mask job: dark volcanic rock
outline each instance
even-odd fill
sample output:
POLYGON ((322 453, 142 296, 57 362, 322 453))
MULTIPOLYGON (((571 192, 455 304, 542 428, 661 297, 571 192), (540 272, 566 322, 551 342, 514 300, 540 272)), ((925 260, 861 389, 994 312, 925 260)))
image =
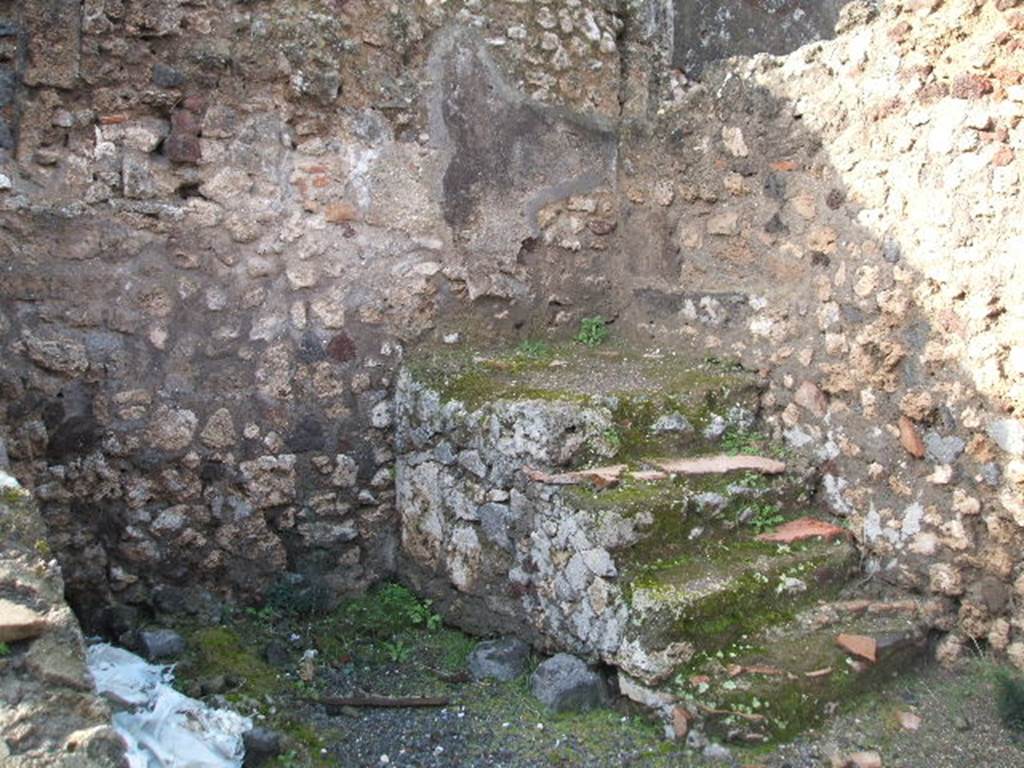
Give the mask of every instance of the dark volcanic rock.
POLYGON ((589 710, 603 706, 607 700, 607 690, 602 676, 577 657, 562 653, 554 656, 541 664, 531 678, 531 689, 535 697, 548 707, 556 712, 589 710))
POLYGON ((510 681, 522 675, 525 671, 530 651, 529 645, 517 638, 504 638, 480 643, 469 656, 469 670, 474 679, 495 679, 505 681, 510 681))

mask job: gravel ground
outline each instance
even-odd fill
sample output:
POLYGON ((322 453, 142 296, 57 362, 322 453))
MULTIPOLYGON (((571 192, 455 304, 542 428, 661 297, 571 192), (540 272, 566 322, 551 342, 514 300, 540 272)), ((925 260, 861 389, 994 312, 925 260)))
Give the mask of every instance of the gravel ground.
POLYGON ((994 662, 978 657, 954 673, 930 666, 907 674, 857 702, 843 705, 835 718, 791 743, 769 750, 733 749, 719 760, 663 738, 663 726, 639 708, 621 699, 614 707, 580 714, 551 714, 529 693, 528 676, 508 683, 470 681, 465 660, 476 640, 441 625, 410 594, 395 587, 352 602, 315 620, 298 620, 270 612, 237 616, 225 626, 181 628, 190 638, 190 650, 179 664, 179 681, 187 693, 206 692, 217 703, 227 703, 285 734, 286 752, 274 762, 282 768, 312 766, 442 768, 574 766, 593 768, 628 766, 680 768, 717 765, 772 768, 831 768, 834 756, 869 750, 880 753, 885 768, 961 768, 1024 768, 1024 748, 1001 723, 995 705, 994 662), (363 694, 448 697, 450 706, 434 708, 377 709, 332 708, 330 715, 317 700, 363 694), (920 727, 912 732, 900 727, 900 713, 919 716, 920 727), (318 651, 303 680, 303 651, 318 651))
POLYGON ((930 667, 897 682, 857 705, 856 711, 838 716, 823 727, 769 753, 733 750, 730 760, 710 760, 701 754, 662 740, 659 728, 637 712, 617 711, 552 717, 531 701, 523 683, 452 685, 451 698, 463 704, 439 710, 403 710, 354 713, 354 717, 324 718, 324 724, 337 735, 325 740, 331 764, 357 767, 389 765, 423 768, 494 766, 525 768, 544 766, 763 766, 767 768, 816 768, 833 765, 832 757, 862 751, 878 751, 886 768, 961 768, 969 766, 992 768, 1019 768, 1024 765, 1024 749, 1001 724, 995 709, 990 664, 976 662, 956 673, 930 667), (917 731, 901 729, 898 713, 914 713, 922 719, 917 731))

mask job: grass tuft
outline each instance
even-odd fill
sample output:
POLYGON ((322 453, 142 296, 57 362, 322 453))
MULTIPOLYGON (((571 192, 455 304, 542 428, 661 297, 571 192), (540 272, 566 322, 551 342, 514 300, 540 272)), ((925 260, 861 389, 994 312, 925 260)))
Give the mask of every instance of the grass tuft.
POLYGON ((999 669, 995 676, 997 710, 1005 726, 1020 736, 1024 736, 1024 676, 1013 673, 1005 669, 999 669))

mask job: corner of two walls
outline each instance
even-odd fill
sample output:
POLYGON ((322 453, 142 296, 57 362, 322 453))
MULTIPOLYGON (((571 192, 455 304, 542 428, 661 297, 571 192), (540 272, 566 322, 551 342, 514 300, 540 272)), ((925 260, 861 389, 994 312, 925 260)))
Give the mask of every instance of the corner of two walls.
POLYGON ((1018 24, 1013 7, 925 3, 906 9, 855 2, 838 14, 843 35, 778 58, 763 55, 704 66, 700 84, 665 63, 680 52, 679 2, 608 11, 605 2, 559 7, 409 4, 396 11, 356 2, 325 19, 313 1, 121 12, 100 2, 74 23, 40 35, 42 2, 13 13, 18 113, 2 113, 19 144, 4 166, 2 246, 7 254, 0 327, 7 350, 0 377, 13 469, 39 496, 78 607, 86 613, 114 603, 167 610, 256 596, 284 570, 314 575, 339 590, 358 588, 393 570, 396 561, 389 425, 391 380, 407 348, 459 332, 466 339, 566 332, 581 315, 602 312, 629 338, 741 359, 771 379, 764 405, 781 437, 816 445, 826 468, 821 503, 850 521, 876 578, 949 599, 947 655, 970 635, 1024 660, 1024 627, 1012 607, 1020 565, 1022 453, 1019 279, 1014 280, 1021 141, 1020 52, 993 30, 1018 24), (32 70, 41 44, 69 51, 55 72, 32 70))

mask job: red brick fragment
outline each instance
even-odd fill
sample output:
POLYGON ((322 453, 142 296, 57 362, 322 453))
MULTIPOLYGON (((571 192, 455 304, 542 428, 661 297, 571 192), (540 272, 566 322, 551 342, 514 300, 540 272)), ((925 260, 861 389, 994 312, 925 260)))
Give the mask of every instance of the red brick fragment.
POLYGON ((757 539, 762 541, 788 544, 813 538, 820 538, 828 541, 846 535, 846 530, 838 526, 823 521, 808 517, 803 517, 780 525, 773 531, 759 535, 757 539))

